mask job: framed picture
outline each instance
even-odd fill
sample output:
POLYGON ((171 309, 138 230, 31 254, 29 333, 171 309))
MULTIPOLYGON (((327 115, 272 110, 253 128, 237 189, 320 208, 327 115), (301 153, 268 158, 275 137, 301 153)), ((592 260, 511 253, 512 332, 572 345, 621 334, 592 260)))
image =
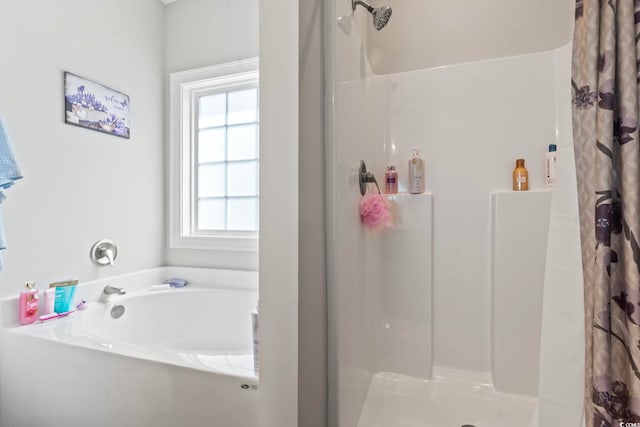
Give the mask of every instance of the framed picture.
POLYGON ((90 129, 129 139, 130 135, 130 113, 129 96, 97 83, 78 76, 69 72, 64 72, 65 94, 65 123, 90 129))

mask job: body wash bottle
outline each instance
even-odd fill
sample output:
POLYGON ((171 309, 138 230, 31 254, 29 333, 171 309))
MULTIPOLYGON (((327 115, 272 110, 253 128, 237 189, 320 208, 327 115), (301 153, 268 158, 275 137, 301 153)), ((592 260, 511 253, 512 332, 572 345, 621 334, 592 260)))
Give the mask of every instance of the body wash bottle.
POLYGON ((555 182, 555 169, 557 161, 557 148, 556 144, 550 144, 548 150, 548 151, 545 155, 545 189, 551 189, 555 182))
POLYGON ((38 318, 39 292, 35 287, 35 282, 27 282, 25 286, 26 290, 21 292, 19 298, 19 322, 23 325, 31 324, 38 318))
POLYGON ((528 191, 528 172, 524 165, 525 161, 524 159, 516 159, 516 166, 513 172, 513 191, 528 191))
POLYGON ((389 165, 385 174, 385 194, 397 194, 398 190, 398 175, 394 165, 389 165))
POLYGON ((419 194, 424 192, 424 161, 420 157, 418 148, 414 148, 412 152, 411 157, 408 163, 408 192, 412 194, 419 194))

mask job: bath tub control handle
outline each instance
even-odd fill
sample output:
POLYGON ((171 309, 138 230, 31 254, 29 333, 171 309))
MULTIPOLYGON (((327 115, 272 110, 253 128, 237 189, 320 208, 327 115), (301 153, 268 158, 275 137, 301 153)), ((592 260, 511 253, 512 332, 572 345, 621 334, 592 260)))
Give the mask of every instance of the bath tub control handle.
POLYGON ((92 261, 95 265, 102 266, 109 266, 113 267, 118 252, 117 247, 112 241, 107 239, 103 239, 95 243, 92 247, 90 251, 90 257, 92 261))

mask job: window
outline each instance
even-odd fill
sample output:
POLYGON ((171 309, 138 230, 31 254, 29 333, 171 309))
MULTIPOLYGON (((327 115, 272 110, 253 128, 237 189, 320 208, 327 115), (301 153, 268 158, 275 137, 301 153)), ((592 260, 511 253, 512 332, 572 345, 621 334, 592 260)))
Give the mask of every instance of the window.
POLYGON ((259 98, 257 60, 253 59, 195 70, 171 74, 170 106, 170 245, 174 248, 186 248, 257 251, 257 240, 259 209, 259 98))

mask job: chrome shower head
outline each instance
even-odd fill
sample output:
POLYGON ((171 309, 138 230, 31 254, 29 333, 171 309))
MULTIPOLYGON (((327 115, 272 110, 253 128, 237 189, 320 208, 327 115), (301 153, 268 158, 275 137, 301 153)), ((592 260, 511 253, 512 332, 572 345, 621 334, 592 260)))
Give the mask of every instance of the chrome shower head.
POLYGON ((384 7, 377 8, 372 12, 373 16, 373 23, 376 29, 380 30, 386 26, 391 16, 392 12, 392 8, 388 6, 382 6, 384 7))
POLYGON ((358 4, 364 7, 373 15, 373 24, 376 30, 380 30, 386 26, 391 16, 392 12, 392 8, 388 6, 383 6, 379 8, 375 8, 370 5, 364 0, 352 0, 352 7, 354 12, 358 4))

